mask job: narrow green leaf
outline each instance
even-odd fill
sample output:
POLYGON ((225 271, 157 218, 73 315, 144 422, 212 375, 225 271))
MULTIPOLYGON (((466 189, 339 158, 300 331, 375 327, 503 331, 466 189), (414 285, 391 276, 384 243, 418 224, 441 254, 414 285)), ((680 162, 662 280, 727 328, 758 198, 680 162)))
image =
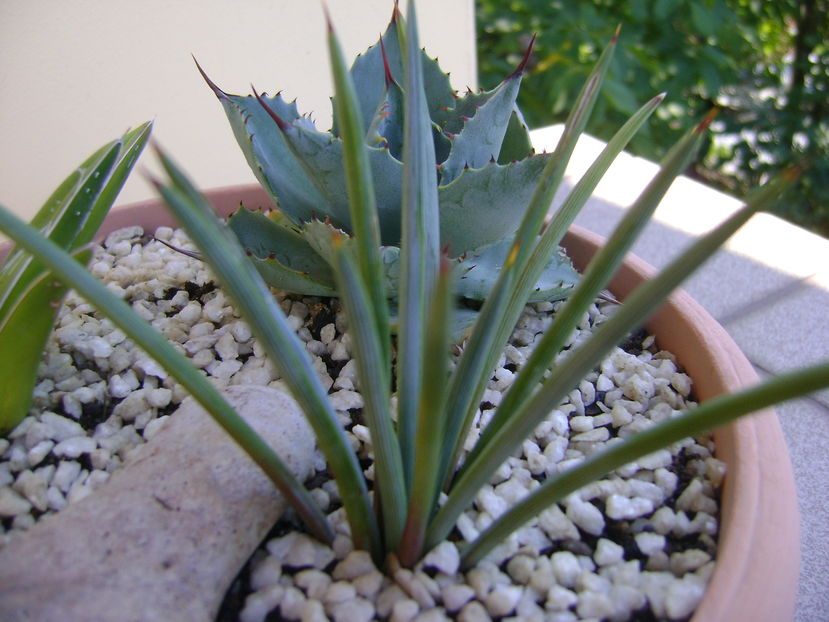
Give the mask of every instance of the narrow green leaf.
POLYGON ((439 262, 439 220, 435 160, 431 122, 423 89, 423 76, 414 5, 410 0, 406 19, 405 84, 404 174, 403 179, 401 261, 399 304, 398 355, 398 429, 407 483, 410 479, 413 467, 413 452, 419 398, 422 392, 422 370, 421 366, 426 330, 426 306, 431 298, 439 262))
POLYGON ((230 297, 275 365, 297 401, 306 413, 337 483, 344 507, 353 531, 355 546, 379 556, 380 540, 376 520, 371 510, 366 485, 358 462, 350 447, 307 352, 290 326, 282 310, 230 231, 221 225, 209 205, 169 158, 159 151, 161 162, 171 181, 171 186, 159 186, 160 192, 188 234, 200 249, 225 291, 230 297))
MULTIPOLYGON (((678 143, 678 148, 672 150, 658 173, 627 212, 609 240, 597 254, 541 339, 500 405, 490 424, 482 435, 470 459, 474 459, 485 448, 497 431, 517 410, 528 397, 563 347, 581 318, 607 284, 677 176, 684 171, 698 150, 704 136, 703 127, 707 126, 707 121, 693 129, 678 143)), ((536 251, 545 243, 554 249, 570 222, 577 212, 570 204, 565 204, 556 216, 562 213, 566 215, 551 225, 553 239, 544 239, 536 251)), ((580 182, 571 194, 582 206, 601 177, 591 168, 583 179, 585 188, 580 182)), ((606 170, 615 155, 609 158, 600 157, 595 164, 606 170)), ((533 275, 521 284, 526 292, 533 275)), ((612 151, 620 150, 622 146, 616 143, 612 151)), ((603 155, 609 155, 610 142, 603 155)), ((511 329, 513 323, 500 329, 511 329)), ((528 271, 535 267, 530 264, 528 271)))
MULTIPOLYGON (((0 374, 0 432, 11 428, 23 419, 29 409, 38 365, 66 288, 59 284, 43 265, 22 248, 13 248, 0 269, 0 358, 12 365, 0 374)), ((70 251, 80 248, 92 239, 119 192, 149 136, 152 124, 148 122, 127 133, 120 139, 103 146, 85 161, 56 189, 33 219, 32 224, 61 247, 70 251)))
POLYGON ((234 411, 217 390, 191 362, 170 344, 164 336, 139 316, 123 301, 88 273, 85 268, 59 247, 5 209, 0 208, 0 230, 34 255, 56 275, 102 312, 140 347, 164 367, 251 457, 271 479, 306 522, 311 532, 324 541, 333 540, 333 532, 312 497, 273 451, 251 427, 234 411))
POLYGON ((632 330, 644 324, 676 287, 705 261, 758 210, 767 208, 791 180, 791 173, 786 173, 771 182, 749 199, 746 205, 718 227, 695 243, 656 277, 640 285, 616 311, 611 318, 596 329, 590 339, 566 358, 536 392, 494 435, 473 461, 469 461, 455 483, 447 501, 433 521, 430 530, 428 543, 437 543, 448 534, 460 514, 497 469, 532 431, 584 376, 588 373, 632 330))
POLYGON ((357 369, 360 391, 364 401, 363 414, 370 432, 375 464, 375 478, 379 491, 385 547, 395 551, 402 535, 406 511, 406 489, 404 481, 401 455, 391 415, 390 405, 389 364, 386 358, 384 338, 388 336, 388 326, 381 334, 374 323, 371 294, 364 282, 354 259, 356 241, 333 238, 334 263, 338 286, 347 315, 357 369))
MULTIPOLYGON (((32 225, 60 246, 69 250, 76 248, 74 242, 79 229, 106 181, 107 174, 116 161, 119 149, 117 141, 112 141, 100 149, 88 159, 65 180, 41 208, 32 220, 32 225)), ((16 297, 43 273, 43 267, 21 248, 12 248, 0 270, 0 319, 4 318, 16 301, 16 297)))
MULTIPOLYGON (((78 248, 92 240, 115 201, 149 139, 153 125, 153 121, 148 121, 124 134, 118 142, 119 148, 114 166, 107 172, 106 182, 95 200, 94 204, 83 219, 72 249, 78 248)), ((98 171, 103 175, 105 171, 98 171)))
POLYGON ((434 501, 438 498, 441 482, 439 469, 442 441, 444 412, 448 374, 448 350, 450 342, 450 329, 453 324, 452 315, 452 272, 449 260, 444 258, 429 311, 430 324, 426 334, 422 373, 424 384, 429 389, 424 394, 419 407, 414 452, 414 468, 406 526, 399 554, 402 565, 410 568, 422 557, 428 521, 434 511, 434 501))
MULTIPOLYGON (((54 324, 54 320, 67 289, 63 283, 57 280, 51 272, 42 272, 40 277, 29 283, 29 288, 17 295, 0 326, 0 434, 5 435, 25 417, 32 403, 32 396, 37 379, 37 374, 46 342, 54 324)), ((80 251, 77 259, 85 266, 91 257, 91 251, 80 251)))
POLYGON ((569 116, 555 152, 543 170, 517 233, 510 253, 515 252, 514 262, 505 262, 490 296, 485 302, 478 320, 451 381, 449 392, 446 443, 442 454, 444 463, 441 470, 449 476, 459 457, 463 441, 470 427, 490 373, 493 369, 507 338, 492 327, 497 327, 513 295, 517 280, 516 275, 523 273, 531 255, 544 219, 561 181, 579 135, 582 133, 615 50, 617 36, 614 36, 597 63, 582 90, 575 106, 569 116), (508 281, 510 290, 507 295, 500 295, 498 290, 507 286, 508 281))
MULTIPOLYGON (((550 269, 550 261, 557 256, 558 244, 566 231, 616 157, 625 147, 636 132, 664 99, 664 95, 658 95, 648 102, 620 128, 599 156, 569 194, 544 231, 516 287, 516 291, 502 316, 495 343, 505 342, 519 318, 526 301, 531 302, 538 299, 551 300, 561 299, 569 295, 578 280, 576 275, 557 269, 554 273, 562 294, 556 295, 543 287, 539 290, 539 281, 550 269)), ((503 421, 497 417, 487 427, 481 440, 494 433, 503 421)), ((480 443, 468 458, 474 457, 481 447, 480 443)), ((501 410, 504 416, 512 410, 505 408, 501 410)), ((548 287, 557 285, 548 278, 545 282, 550 281, 548 287)), ((487 283, 486 290, 490 290, 492 285, 487 283)), ((523 380, 524 373, 517 380, 523 380)), ((512 387, 510 393, 516 388, 512 387)))
POLYGON ((354 247, 362 279, 369 291, 371 303, 368 310, 374 322, 376 334, 380 340, 382 364, 378 369, 385 387, 390 385, 391 344, 389 330, 389 314, 380 253, 381 237, 372 173, 367 155, 367 147, 364 143, 365 131, 361 118, 358 99, 337 38, 329 21, 328 28, 329 53, 335 88, 334 111, 343 141, 343 165, 345 169, 352 230, 356 243, 354 247))
POLYGON ((714 428, 727 424, 741 417, 785 401, 804 396, 829 387, 829 361, 773 378, 757 386, 732 394, 718 396, 678 416, 655 425, 603 451, 592 455, 576 466, 548 479, 538 488, 498 518, 472 543, 462 551, 462 564, 465 569, 473 566, 510 534, 536 516, 549 506, 586 485, 629 463, 685 438, 699 436, 714 428))
POLYGON ((519 282, 518 288, 521 293, 532 288, 544 266, 555 252, 562 238, 597 186, 618 155, 625 149, 629 142, 666 97, 664 93, 653 98, 638 110, 618 131, 607 144, 596 160, 575 186, 553 216, 549 224, 545 229, 519 282))

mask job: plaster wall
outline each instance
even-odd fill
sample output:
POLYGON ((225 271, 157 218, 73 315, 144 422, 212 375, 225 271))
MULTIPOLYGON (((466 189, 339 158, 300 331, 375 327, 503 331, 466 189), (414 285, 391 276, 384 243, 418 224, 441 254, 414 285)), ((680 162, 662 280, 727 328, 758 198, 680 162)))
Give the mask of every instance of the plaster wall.
MULTIPOLYGON (((215 82, 229 93, 249 93, 251 82, 259 91, 283 91, 288 98, 297 97, 301 112, 312 112, 321 129, 329 129, 331 84, 325 42, 325 24, 321 1, 301 0, 10 0, 0 3, 0 136, 2 143, 0 174, 0 203, 29 219, 69 172, 99 146, 148 119, 155 119, 154 136, 203 188, 255 181, 231 133, 220 104, 200 78, 190 54, 194 55, 215 82)), ((421 44, 450 72, 455 89, 476 85, 473 0, 418 0, 421 44)), ((348 59, 362 51, 384 31, 393 7, 392 0, 327 0, 326 4, 348 59)), ((159 170, 151 153, 147 151, 118 199, 118 204, 143 199, 154 195, 139 169, 159 170)))

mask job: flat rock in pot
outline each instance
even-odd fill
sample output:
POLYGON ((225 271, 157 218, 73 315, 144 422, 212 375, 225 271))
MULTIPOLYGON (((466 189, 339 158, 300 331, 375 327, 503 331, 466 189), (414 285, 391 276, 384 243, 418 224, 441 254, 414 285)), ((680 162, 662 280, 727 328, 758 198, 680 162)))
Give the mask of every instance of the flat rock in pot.
MULTIPOLYGON (((5 621, 32 620, 40 621, 93 620, 100 622, 156 622, 160 620, 203 621, 213 620, 226 590, 246 560, 285 509, 285 502, 267 477, 191 397, 182 404, 166 425, 96 492, 17 536, 0 553, 0 619, 5 621)), ((315 439, 298 405, 284 393, 261 386, 231 386, 223 391, 226 398, 277 452, 290 469, 303 481, 311 474, 315 450, 315 439)))

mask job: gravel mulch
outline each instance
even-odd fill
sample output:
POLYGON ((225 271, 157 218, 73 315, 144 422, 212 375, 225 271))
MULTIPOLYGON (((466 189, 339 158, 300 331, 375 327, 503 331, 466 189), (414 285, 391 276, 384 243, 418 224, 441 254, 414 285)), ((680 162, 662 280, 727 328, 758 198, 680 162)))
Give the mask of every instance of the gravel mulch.
MULTIPOLYGON (((718 492, 725 466, 714 457, 711 438, 689 439, 642 459, 573 494, 518 531, 472 571, 459 573, 457 542, 470 539, 547 476, 567 469, 596 451, 691 406, 691 380, 679 370, 672 355, 658 349, 652 337, 639 333, 610 355, 540 426, 479 494, 473 507, 463 514, 450 540, 433 551, 414 570, 396 569, 388 576, 379 571, 364 552, 353 550, 336 489, 320 461, 312 493, 328 513, 339 534, 331 549, 315 542, 294 525, 290 513, 279 522, 231 588, 219 619, 258 622, 265 620, 446 620, 684 620, 695 610, 713 569, 718 525, 718 492)), ((31 413, 0 445, 0 546, 46 516, 89 495, 161 428, 185 395, 168 375, 77 295, 69 293, 46 351, 31 413)), ((278 375, 202 264, 146 237, 138 227, 114 232, 96 252, 89 269, 190 356, 217 386, 255 384, 284 388, 278 375)), ((359 415, 362 405, 345 319, 335 301, 281 295, 280 302, 305 345, 371 481, 371 438, 359 415)), ((547 325, 557 305, 541 303, 528 306, 491 380, 467 443, 470 448, 547 325)), ((615 309, 611 303, 598 303, 586 314, 570 342, 575 345, 615 309)), ((154 235, 176 246, 190 247, 183 233, 162 227, 154 235)))

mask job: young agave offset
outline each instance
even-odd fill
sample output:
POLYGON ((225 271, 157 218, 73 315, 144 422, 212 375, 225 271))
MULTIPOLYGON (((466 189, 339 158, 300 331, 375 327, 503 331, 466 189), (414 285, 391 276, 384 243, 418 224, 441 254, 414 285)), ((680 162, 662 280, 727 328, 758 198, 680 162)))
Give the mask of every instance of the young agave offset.
MULTIPOLYGON (((420 50, 425 95, 437 165, 434 182, 438 190, 440 244, 461 265, 455 291, 464 298, 482 300, 491 289, 512 238, 527 207, 538 175, 552 155, 533 153, 527 128, 515 103, 530 49, 516 70, 493 90, 457 95, 437 62, 420 50)), ((280 94, 239 96, 225 93, 198 68, 224 107, 235 136, 256 176, 279 208, 267 214, 242 208, 229 220, 230 226, 270 285, 301 294, 335 295, 335 278, 318 240, 332 227, 353 234, 346 183, 341 126, 335 121, 330 133, 318 131, 309 117, 300 115, 294 102, 286 102, 280 94)), ((357 58, 349 72, 357 97, 358 111, 365 133, 363 146, 374 182, 371 190, 376 200, 386 284, 389 297, 397 297, 403 173, 402 151, 405 120, 403 79, 402 18, 396 6, 390 24, 379 42, 357 58)), ((533 301, 561 299, 578 277, 564 254, 554 254, 540 275, 529 300, 533 301)))

